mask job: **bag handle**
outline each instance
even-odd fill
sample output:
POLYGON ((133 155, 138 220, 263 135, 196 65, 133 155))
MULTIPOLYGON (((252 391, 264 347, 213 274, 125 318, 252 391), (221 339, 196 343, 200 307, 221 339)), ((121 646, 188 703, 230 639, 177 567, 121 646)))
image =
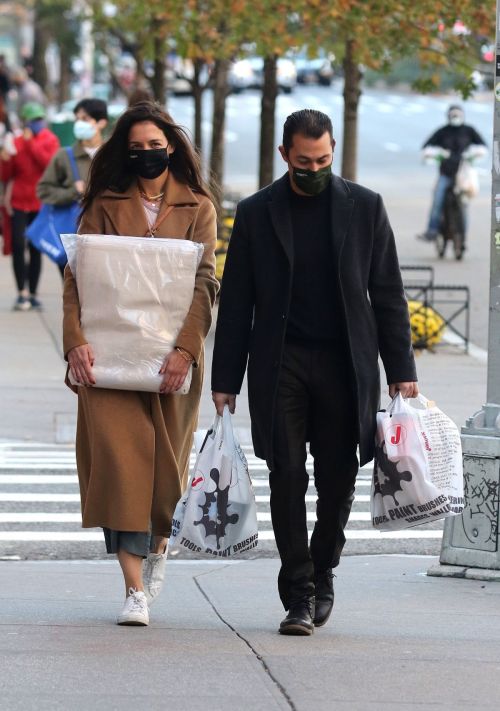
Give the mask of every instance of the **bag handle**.
POLYGON ((202 452, 209 438, 214 439, 217 434, 217 432, 221 425, 222 421, 222 417, 216 414, 214 418, 213 424, 211 426, 207 431, 202 444, 198 453, 199 454, 202 452))
POLYGON ((393 411, 396 409, 396 405, 400 409, 403 402, 403 399, 401 395, 400 391, 397 391, 391 400, 389 404, 386 409, 386 413, 392 416, 393 411))
POLYGON ((389 404, 386 411, 391 417, 395 410, 400 411, 407 407, 412 407, 415 409, 427 409, 435 406, 435 402, 427 399, 424 395, 420 393, 415 397, 410 399, 416 400, 422 407, 417 408, 406 403, 406 399, 401 394, 399 390, 393 398, 389 404))
POLYGON ((224 427, 224 433, 229 443, 231 449, 234 449, 234 435, 231 422, 231 416, 228 405, 224 405, 223 416, 216 414, 212 425, 208 430, 199 451, 200 454, 203 450, 209 437, 214 438, 221 426, 224 427))
POLYGON ((434 400, 430 400, 423 395, 424 394, 419 393, 414 399, 418 401, 422 406, 423 404, 424 409, 428 409, 432 408, 436 406, 436 404, 434 400))
POLYGON ((65 149, 67 153, 69 159, 73 174, 74 181, 80 180, 80 176, 78 168, 72 147, 66 147, 65 149))
POLYGON ((226 404, 223 409, 222 422, 223 420, 224 433, 228 442, 231 451, 233 451, 235 447, 234 440, 234 432, 233 432, 231 415, 229 410, 229 406, 226 404))

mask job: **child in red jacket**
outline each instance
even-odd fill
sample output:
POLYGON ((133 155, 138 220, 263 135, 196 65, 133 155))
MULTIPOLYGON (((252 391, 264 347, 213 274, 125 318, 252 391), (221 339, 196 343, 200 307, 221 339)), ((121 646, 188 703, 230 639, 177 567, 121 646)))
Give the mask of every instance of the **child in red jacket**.
POLYGON ((24 126, 23 133, 14 140, 14 154, 10 155, 6 152, 2 152, 1 171, 1 179, 6 184, 5 199, 5 207, 12 216, 12 253, 14 273, 18 291, 18 296, 14 305, 14 310, 41 309, 41 304, 37 298, 37 291, 41 268, 41 253, 29 243, 29 261, 25 260, 27 242, 25 234, 26 229, 36 216, 41 206, 36 194, 36 186, 46 167, 59 147, 59 139, 46 127, 44 107, 34 102, 29 102, 22 107, 20 116, 24 126))

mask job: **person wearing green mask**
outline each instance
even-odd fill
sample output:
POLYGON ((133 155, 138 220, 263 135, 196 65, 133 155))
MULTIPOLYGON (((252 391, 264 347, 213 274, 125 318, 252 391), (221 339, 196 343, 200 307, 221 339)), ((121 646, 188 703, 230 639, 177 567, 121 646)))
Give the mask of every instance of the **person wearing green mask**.
MULTIPOLYGON (((92 98, 86 98, 79 101, 74 108, 75 121, 73 131, 76 141, 71 148, 61 148, 53 157, 37 185, 37 195, 41 203, 60 206, 65 206, 75 202, 79 202, 85 191, 90 166, 92 159, 103 142, 103 132, 108 122, 107 103, 100 99, 92 98)), ((64 264, 59 266, 62 277, 64 272, 64 264)))
POLYGON ((380 398, 379 353, 384 365, 391 398, 399 391, 407 398, 418 394, 408 312, 393 235, 381 197, 377 193, 332 174, 335 144, 331 119, 320 111, 305 109, 292 113, 285 122, 280 152, 288 171, 277 181, 239 203, 224 270, 212 363, 212 396, 219 415, 226 404, 233 413, 248 362, 248 389, 254 453, 266 461, 270 470, 271 514, 276 543, 282 561, 277 584, 281 600, 288 613, 278 628, 281 634, 308 635, 327 622, 333 608, 334 594, 332 578, 346 540, 344 531, 351 509, 358 466, 357 447, 361 466, 373 459, 376 418, 380 398), (316 523, 309 543, 305 499, 309 478, 305 465, 308 446, 314 461, 314 481, 317 491, 316 523))

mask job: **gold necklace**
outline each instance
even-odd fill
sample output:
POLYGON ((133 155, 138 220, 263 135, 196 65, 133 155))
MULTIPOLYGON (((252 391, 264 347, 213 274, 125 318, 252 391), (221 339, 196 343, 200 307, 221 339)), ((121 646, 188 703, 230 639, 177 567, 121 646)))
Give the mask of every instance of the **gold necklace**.
POLYGON ((143 189, 139 187, 139 191, 141 196, 145 199, 151 202, 155 202, 163 197, 164 193, 164 191, 154 196, 149 196, 143 189))

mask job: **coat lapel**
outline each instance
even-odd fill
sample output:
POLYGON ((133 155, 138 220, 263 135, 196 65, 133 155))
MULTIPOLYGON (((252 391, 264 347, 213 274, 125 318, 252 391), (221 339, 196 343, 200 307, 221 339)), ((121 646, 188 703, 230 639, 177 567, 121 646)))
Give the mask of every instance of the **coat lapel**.
POLYGON ((117 193, 110 191, 106 191, 102 197, 107 199, 103 206, 113 229, 115 234, 120 235, 141 236, 145 234, 148 227, 147 221, 136 184, 134 182, 124 193, 117 193))
MULTIPOLYGON (((354 204, 347 182, 334 174, 330 185, 331 197, 331 221, 333 246, 336 263, 339 261, 351 221, 354 204)), ((273 184, 269 206, 273 227, 291 266, 293 263, 293 237, 289 197, 288 173, 273 184)))
POLYGON ((330 188, 331 192, 331 221, 333 245, 335 263, 340 264, 340 260, 345 241, 349 228, 352 216, 354 205, 354 201, 351 195, 347 182, 338 176, 334 175, 332 179, 330 188))
MULTIPOLYGON (((166 237, 184 237, 188 232, 198 210, 199 201, 195 193, 186 185, 178 181, 171 173, 168 178, 165 193, 157 220, 160 221, 166 209, 171 205, 175 208, 161 225, 157 236, 166 237)), ((102 195, 106 200, 105 209, 115 234, 135 234, 139 236, 147 235, 149 231, 147 220, 136 183, 134 181, 124 193, 118 193, 108 190, 102 195)))
POLYGON ((272 223, 276 234, 281 244, 291 267, 293 263, 293 236, 289 196, 289 178, 287 172, 283 177, 277 180, 272 187, 269 205, 272 223))
POLYGON ((157 236, 166 237, 177 237, 187 235, 190 227, 197 213, 199 206, 199 201, 196 195, 189 186, 176 180, 173 174, 170 172, 167 182, 165 194, 160 209, 158 217, 158 223, 162 220, 163 213, 170 206, 174 206, 174 209, 166 220, 162 222, 157 236))

